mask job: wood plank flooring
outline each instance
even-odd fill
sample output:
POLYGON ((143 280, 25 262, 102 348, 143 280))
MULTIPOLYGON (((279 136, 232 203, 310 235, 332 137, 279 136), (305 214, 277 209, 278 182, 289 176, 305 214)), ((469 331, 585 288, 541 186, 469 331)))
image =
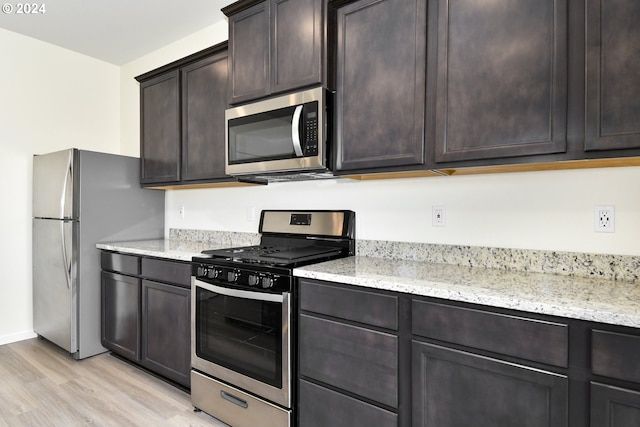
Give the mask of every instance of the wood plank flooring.
POLYGON ((99 426, 187 426, 222 427, 226 425, 205 414, 193 412, 189 394, 107 353, 76 361, 65 352, 44 339, 35 338, 0 346, 0 427, 67 427, 92 425, 99 426))

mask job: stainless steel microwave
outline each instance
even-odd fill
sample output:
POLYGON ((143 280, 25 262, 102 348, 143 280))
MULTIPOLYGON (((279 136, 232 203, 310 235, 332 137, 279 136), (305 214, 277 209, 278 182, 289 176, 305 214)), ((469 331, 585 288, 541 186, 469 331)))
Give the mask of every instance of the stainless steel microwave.
POLYGON ((327 115, 327 92, 325 88, 319 87, 228 109, 225 113, 226 128, 225 135, 226 174, 233 176, 252 176, 276 174, 294 174, 327 171, 326 123, 327 115))

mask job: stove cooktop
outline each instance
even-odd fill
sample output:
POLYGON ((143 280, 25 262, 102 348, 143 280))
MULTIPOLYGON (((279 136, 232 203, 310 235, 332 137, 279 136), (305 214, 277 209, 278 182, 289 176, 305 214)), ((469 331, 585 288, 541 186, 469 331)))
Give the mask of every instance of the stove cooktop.
POLYGON ((258 245, 250 246, 202 251, 203 255, 208 256, 212 261, 219 260, 224 260, 245 263, 250 263, 285 266, 298 265, 305 262, 334 257, 342 254, 344 249, 337 247, 331 247, 319 245, 314 245, 298 247, 276 246, 263 246, 258 245))

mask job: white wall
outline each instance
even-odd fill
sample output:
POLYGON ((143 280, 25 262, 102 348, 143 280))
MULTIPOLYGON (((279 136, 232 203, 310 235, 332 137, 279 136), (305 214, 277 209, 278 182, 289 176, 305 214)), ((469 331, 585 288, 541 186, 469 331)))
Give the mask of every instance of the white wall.
POLYGON ((0 29, 0 50, 2 54, 0 70, 0 183, 0 198, 2 205, 0 212, 0 269, 2 276, 0 283, 0 343, 13 341, 32 335, 31 276, 31 210, 32 154, 44 153, 73 147, 115 153, 119 152, 120 130, 119 103, 120 76, 118 67, 8 31, 0 29))
POLYGON ((268 209, 353 209, 357 214, 357 238, 366 239, 566 251, 628 255, 640 255, 640 167, 540 172, 367 181, 334 180, 325 182, 305 182, 270 184, 266 186, 218 189, 173 191, 167 193, 167 228, 187 228, 257 232, 257 222, 251 220, 253 210, 268 209), (594 232, 594 205, 615 204, 616 231, 612 234, 594 232), (446 227, 432 227, 432 205, 444 205, 446 209, 446 227), (185 218, 181 219, 177 213, 180 206, 185 206, 185 218))

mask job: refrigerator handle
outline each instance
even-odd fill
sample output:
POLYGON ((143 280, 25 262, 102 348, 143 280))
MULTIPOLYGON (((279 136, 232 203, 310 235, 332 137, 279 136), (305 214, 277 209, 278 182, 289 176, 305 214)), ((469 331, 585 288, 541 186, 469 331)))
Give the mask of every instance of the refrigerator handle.
POLYGON ((67 283, 68 289, 71 289, 71 266, 69 258, 67 254, 66 248, 65 225, 65 221, 60 221, 61 233, 62 253, 65 270, 65 276, 67 283))
POLYGON ((67 168, 65 174, 64 184, 63 189, 62 196, 60 201, 61 205, 61 218, 73 217, 73 212, 69 212, 67 216, 67 212, 65 211, 66 205, 67 193, 69 189, 69 180, 73 178, 72 174, 73 174, 72 166, 73 154, 73 150, 70 150, 68 159, 67 168))

